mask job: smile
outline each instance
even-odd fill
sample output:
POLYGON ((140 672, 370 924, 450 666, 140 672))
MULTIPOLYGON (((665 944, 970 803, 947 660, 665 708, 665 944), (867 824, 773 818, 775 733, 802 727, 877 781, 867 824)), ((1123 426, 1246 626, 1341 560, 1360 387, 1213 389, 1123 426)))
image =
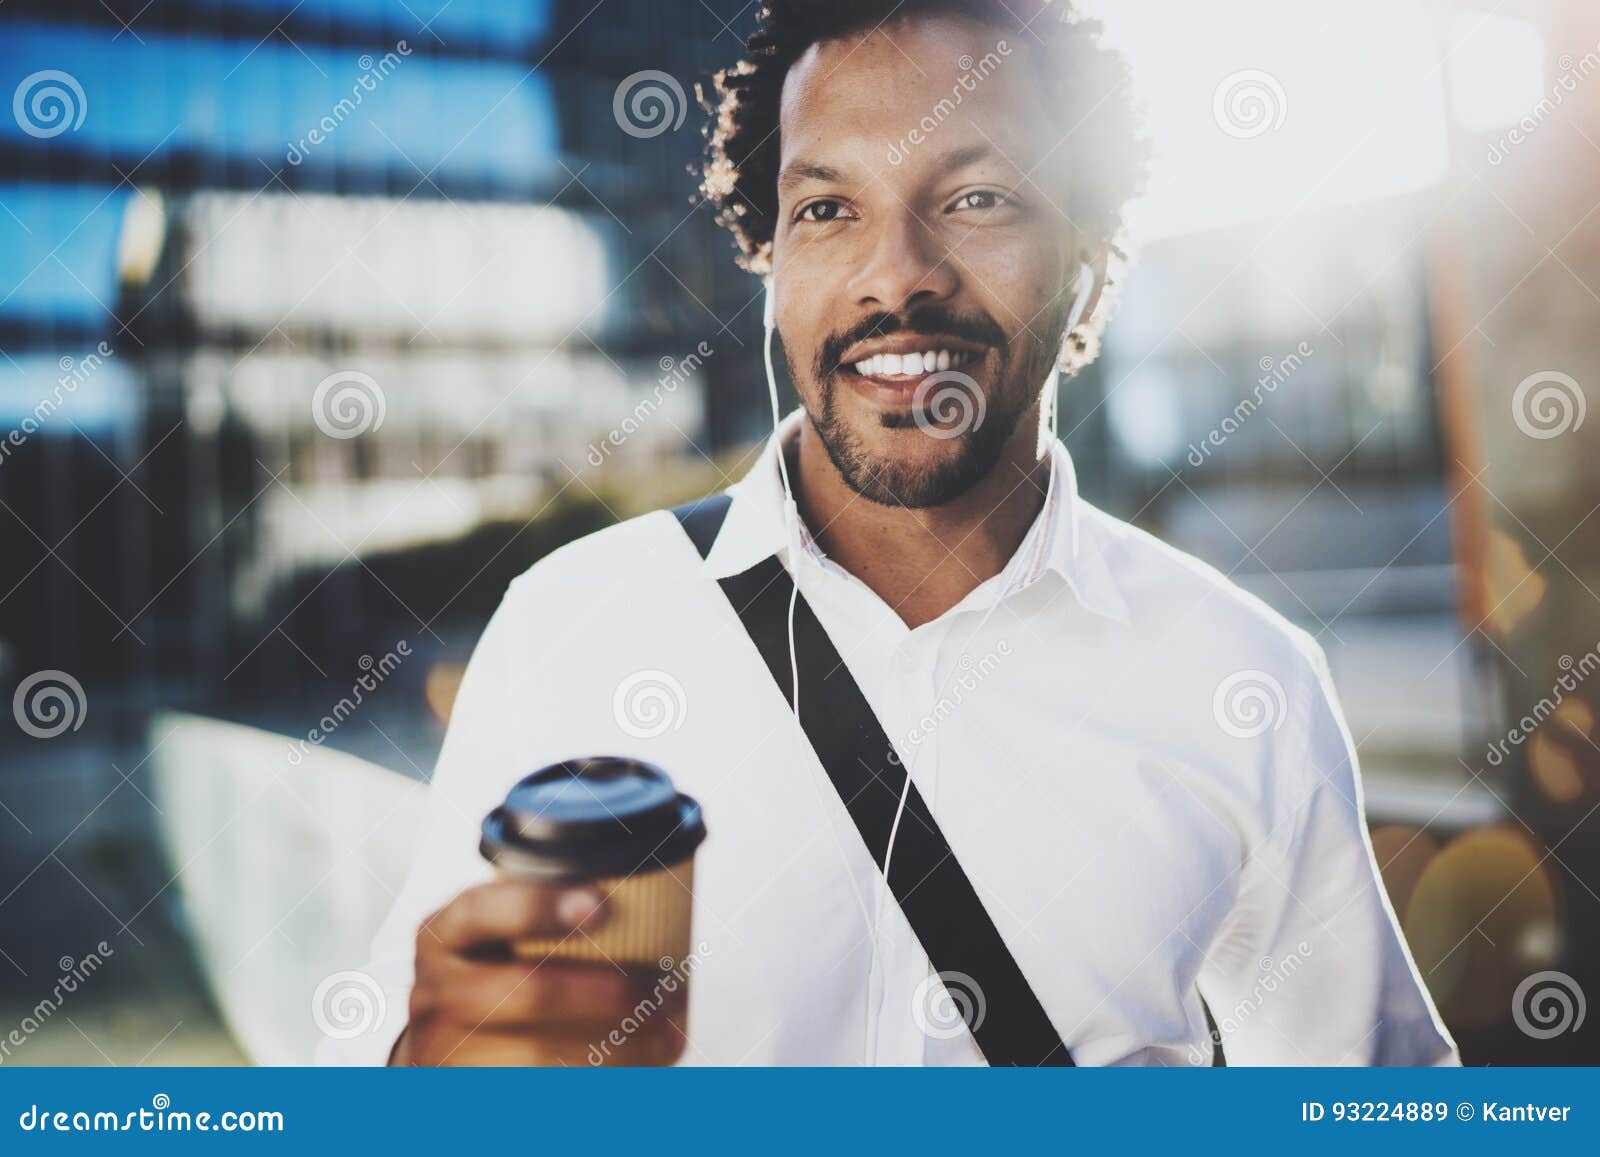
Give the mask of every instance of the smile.
POLYGON ((928 348, 897 353, 880 353, 855 361, 851 367, 859 376, 894 381, 909 381, 937 371, 960 369, 981 359, 981 354, 973 350, 941 348, 928 348))

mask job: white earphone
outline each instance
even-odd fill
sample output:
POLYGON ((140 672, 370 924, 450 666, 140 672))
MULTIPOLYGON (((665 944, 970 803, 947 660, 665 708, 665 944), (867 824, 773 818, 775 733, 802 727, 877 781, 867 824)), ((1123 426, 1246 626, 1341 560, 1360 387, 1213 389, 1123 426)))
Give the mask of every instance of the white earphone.
MULTIPOLYGON (((1075 297, 1063 334, 1063 343, 1084 319, 1091 294, 1095 288, 1096 276, 1093 267, 1087 262, 1080 262, 1075 284, 1075 297)), ((1044 427, 1051 442, 1058 440, 1058 403, 1060 368, 1060 359, 1059 355, 1045 383, 1043 404, 1044 410, 1044 427)))

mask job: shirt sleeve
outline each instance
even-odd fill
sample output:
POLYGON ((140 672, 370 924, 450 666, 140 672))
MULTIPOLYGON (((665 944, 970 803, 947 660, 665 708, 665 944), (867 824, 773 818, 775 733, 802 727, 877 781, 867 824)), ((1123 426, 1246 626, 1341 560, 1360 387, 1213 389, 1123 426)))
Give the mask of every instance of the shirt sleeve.
POLYGON ((1264 771, 1272 780, 1272 829, 1244 865, 1235 919, 1202 977, 1230 1064, 1300 1066, 1459 1065, 1456 1049, 1416 969, 1381 880, 1367 830, 1357 758, 1321 649, 1312 644, 1282 736, 1264 771))
POLYGON ((527 654, 532 642, 517 583, 513 583, 479 640, 462 679, 442 748, 427 790, 424 827, 412 857, 406 880, 374 939, 368 959, 346 984, 381 993, 380 1015, 356 1037, 327 1037, 319 1045, 315 1058, 318 1065, 384 1065, 407 1022, 417 931, 424 920, 465 888, 492 878, 490 870, 477 851, 482 817, 498 803, 532 751, 533 713, 527 654))

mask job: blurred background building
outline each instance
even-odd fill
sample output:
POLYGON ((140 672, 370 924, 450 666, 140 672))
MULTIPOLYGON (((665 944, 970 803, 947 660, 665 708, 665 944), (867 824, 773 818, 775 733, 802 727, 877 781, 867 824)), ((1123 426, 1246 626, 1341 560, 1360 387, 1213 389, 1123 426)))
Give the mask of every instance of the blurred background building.
MULTIPOLYGON (((242 833, 267 817, 314 826, 325 788, 258 751, 259 731, 300 738, 374 669, 384 677, 325 744, 421 781, 432 766, 462 663, 508 581, 548 550, 599 525, 726 485, 768 423, 760 376, 758 288, 696 197, 697 84, 737 56, 754 8, 737 0, 163 0, 8 0, 0 20, 0 324, 0 681, 14 714, 0 739, 0 1033, 102 940, 117 954, 74 1003, 40 1025, 9 1063, 233 1062, 270 1055, 225 1007, 252 971, 296 954, 293 930, 319 913, 381 906, 383 872, 317 868, 318 827, 274 925, 218 938, 217 913, 260 906, 218 878, 260 881, 242 833), (188 770, 231 778, 232 793, 171 802, 188 770), (192 729, 195 715, 258 729, 192 729)), ((1469 1063, 1595 1063, 1594 1033, 1543 1031, 1516 1002, 1531 977, 1558 971, 1569 1001, 1600 990, 1600 766, 1590 674, 1600 665, 1600 475, 1584 410, 1600 368, 1600 13, 1575 0, 1349 3, 1327 16, 1246 0, 1191 11, 1154 0, 1104 6, 1109 35, 1132 55, 1161 157, 1139 220, 1140 251, 1099 362, 1062 389, 1061 425, 1089 499, 1213 563, 1315 635, 1328 652, 1363 763, 1375 847, 1415 956, 1469 1063)))

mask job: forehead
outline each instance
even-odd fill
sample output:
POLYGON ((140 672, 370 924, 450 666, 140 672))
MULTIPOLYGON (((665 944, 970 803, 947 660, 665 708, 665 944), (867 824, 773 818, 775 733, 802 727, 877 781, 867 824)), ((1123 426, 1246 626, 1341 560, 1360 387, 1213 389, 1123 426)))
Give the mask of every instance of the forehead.
POLYGON ((912 18, 813 45, 793 64, 784 82, 780 112, 780 151, 783 165, 797 156, 839 167, 910 170, 936 168, 940 157, 986 145, 1015 167, 1026 171, 1051 145, 1049 116, 1026 41, 1030 34, 1009 31, 959 16, 912 18))

